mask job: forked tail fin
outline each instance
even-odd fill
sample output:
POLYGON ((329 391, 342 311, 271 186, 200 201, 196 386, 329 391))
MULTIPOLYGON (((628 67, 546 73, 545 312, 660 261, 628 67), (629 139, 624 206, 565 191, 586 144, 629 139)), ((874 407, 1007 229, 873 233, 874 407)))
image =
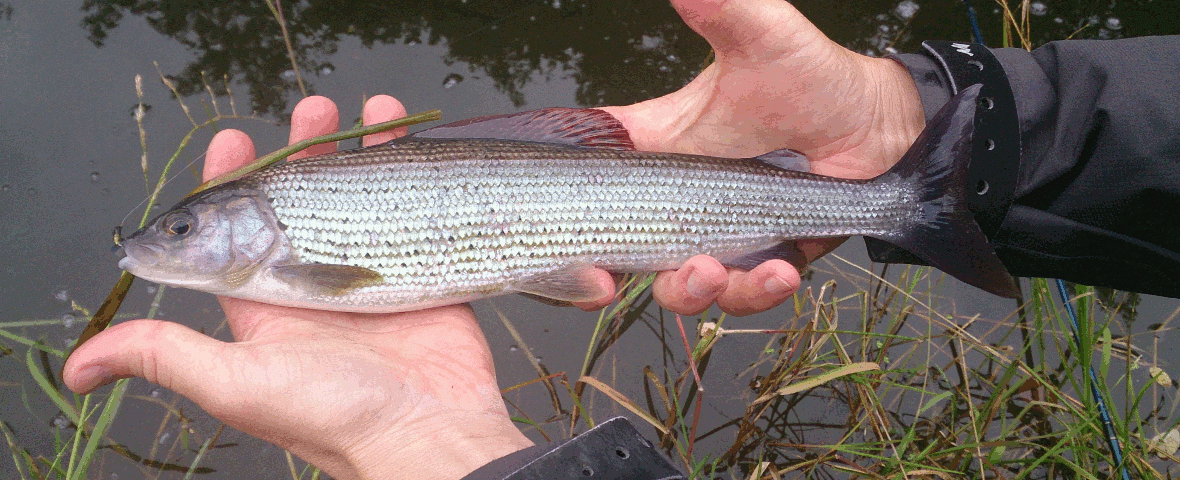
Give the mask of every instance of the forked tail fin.
POLYGON ((1019 291, 1014 280, 997 256, 967 206, 967 196, 971 189, 966 183, 974 133, 974 120, 980 87, 976 85, 962 91, 947 103, 927 126, 904 156, 892 169, 873 181, 915 185, 924 218, 900 234, 876 237, 908 251, 941 270, 964 282, 1000 296, 1016 297, 1019 291))

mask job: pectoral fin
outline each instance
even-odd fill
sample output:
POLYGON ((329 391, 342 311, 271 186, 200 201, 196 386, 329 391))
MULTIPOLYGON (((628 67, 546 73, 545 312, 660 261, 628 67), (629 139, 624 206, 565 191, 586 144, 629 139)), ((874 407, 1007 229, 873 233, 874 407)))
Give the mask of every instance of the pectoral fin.
POLYGON ((512 286, 512 290, 535 297, 541 297, 561 302, 593 301, 614 293, 604 287, 594 267, 587 265, 569 267, 528 278, 512 286))
POLYGON ((313 294, 333 296, 339 296, 356 289, 381 283, 383 279, 382 275, 373 270, 357 266, 328 264, 307 264, 271 267, 274 277, 297 288, 313 294))

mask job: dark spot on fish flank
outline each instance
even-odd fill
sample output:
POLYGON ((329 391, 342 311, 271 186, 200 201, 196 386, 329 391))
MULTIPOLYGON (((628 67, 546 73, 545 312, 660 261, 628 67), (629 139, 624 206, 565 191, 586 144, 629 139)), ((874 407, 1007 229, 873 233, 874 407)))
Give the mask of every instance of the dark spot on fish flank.
POLYGON ((346 253, 341 254, 341 256, 342 262, 347 262, 349 259, 349 255, 346 253))
POLYGON ((281 231, 285 231, 288 229, 288 225, 287 225, 280 220, 276 220, 277 225, 281 231))

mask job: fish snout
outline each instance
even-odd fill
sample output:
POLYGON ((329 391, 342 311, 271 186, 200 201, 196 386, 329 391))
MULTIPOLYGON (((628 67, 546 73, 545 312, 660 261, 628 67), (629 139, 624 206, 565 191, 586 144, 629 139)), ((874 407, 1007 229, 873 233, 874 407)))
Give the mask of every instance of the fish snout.
POLYGON ((149 266, 154 265, 159 262, 162 257, 163 252, 161 248, 148 244, 144 244, 133 242, 126 242, 117 251, 122 257, 119 261, 119 267, 126 271, 130 265, 149 266))

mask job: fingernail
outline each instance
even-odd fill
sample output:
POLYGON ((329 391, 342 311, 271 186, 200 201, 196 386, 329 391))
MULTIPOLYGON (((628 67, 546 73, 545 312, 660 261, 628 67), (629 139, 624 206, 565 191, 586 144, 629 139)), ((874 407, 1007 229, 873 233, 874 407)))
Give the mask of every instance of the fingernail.
POLYGON ((77 384, 84 389, 88 389, 96 387, 108 381, 113 375, 110 369, 102 365, 94 365, 81 368, 77 375, 77 384))
POLYGON ((784 279, 776 275, 773 275, 765 281, 764 287, 767 292, 776 295, 781 295, 790 292, 792 288, 784 279))
POLYGON ((688 294, 696 298, 711 298, 717 294, 722 286, 712 281, 695 268, 691 268, 688 273, 688 277, 686 281, 686 287, 688 294))

